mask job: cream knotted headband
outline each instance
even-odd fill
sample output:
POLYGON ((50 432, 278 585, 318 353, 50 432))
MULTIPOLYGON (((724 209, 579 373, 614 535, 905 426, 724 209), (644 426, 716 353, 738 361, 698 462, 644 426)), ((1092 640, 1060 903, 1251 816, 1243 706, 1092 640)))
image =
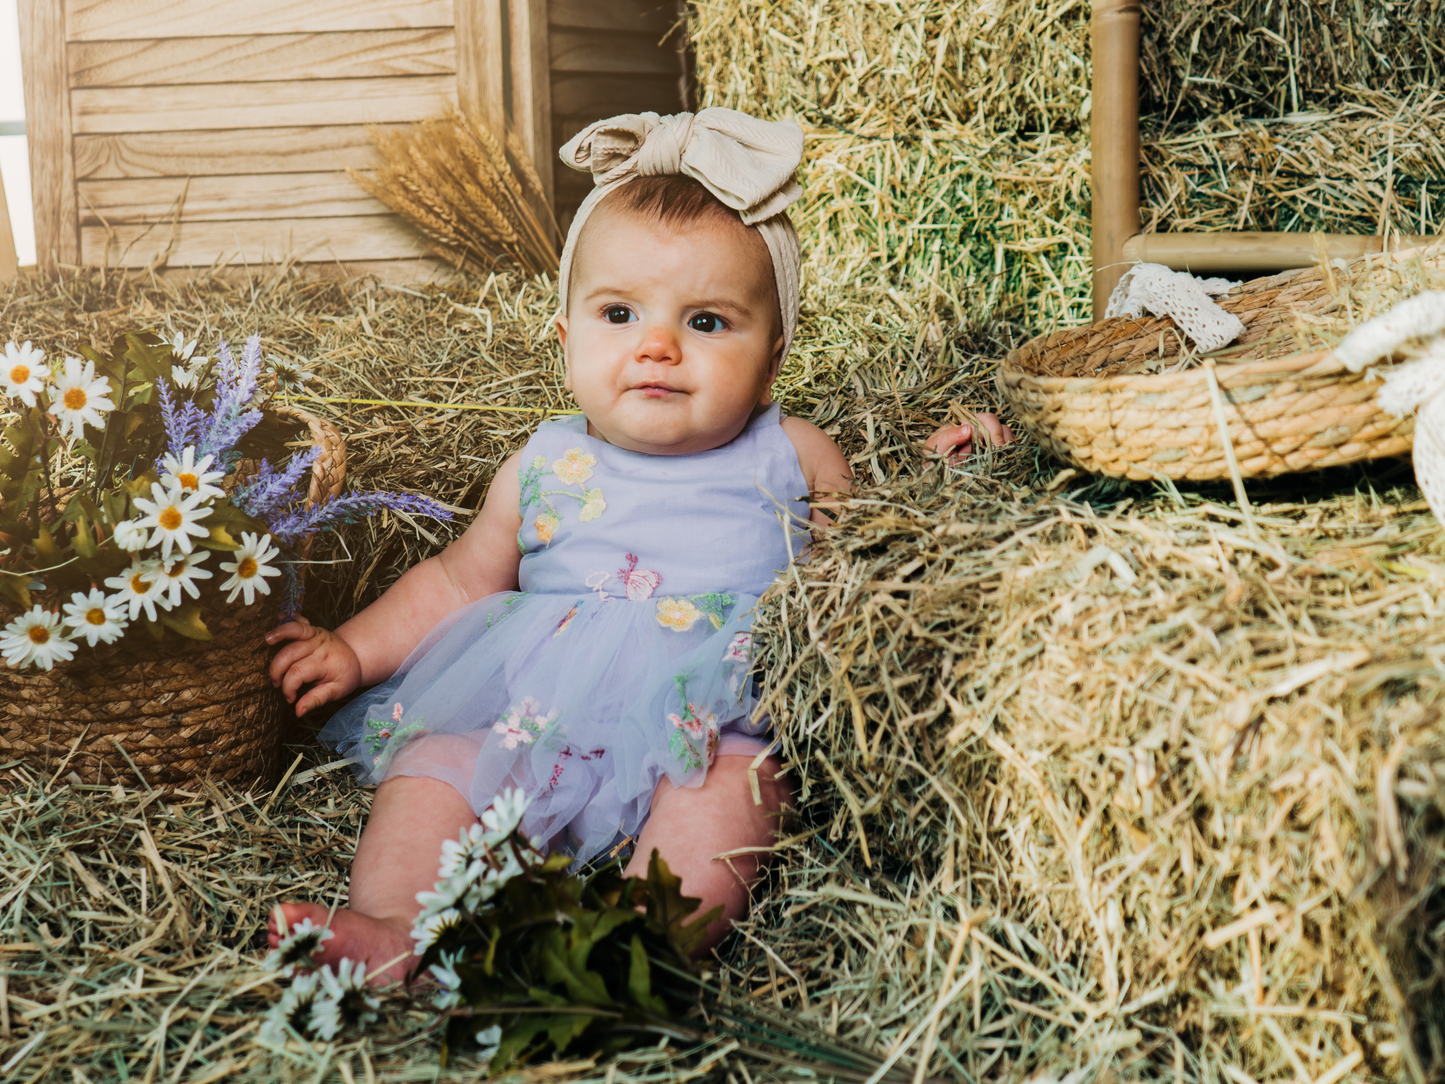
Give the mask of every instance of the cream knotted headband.
POLYGON ((583 201, 570 226, 560 261, 560 291, 565 303, 577 241, 590 214, 611 190, 639 176, 682 174, 694 178, 761 235, 771 255, 783 324, 784 357, 792 341, 798 319, 800 251, 796 232, 782 213, 802 192, 793 176, 802 156, 803 132, 794 121, 768 122, 731 109, 710 106, 694 114, 685 112, 663 117, 655 113, 627 114, 593 123, 561 147, 560 158, 571 168, 592 173, 595 187, 583 201))

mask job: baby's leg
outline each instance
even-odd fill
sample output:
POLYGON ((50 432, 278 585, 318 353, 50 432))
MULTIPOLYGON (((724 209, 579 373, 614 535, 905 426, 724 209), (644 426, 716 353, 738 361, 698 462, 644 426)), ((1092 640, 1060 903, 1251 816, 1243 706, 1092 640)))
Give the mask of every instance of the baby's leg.
MULTIPOLYGON (((450 784, 424 776, 394 776, 378 786, 367 823, 359 841, 351 872, 349 908, 335 911, 315 903, 287 903, 279 906, 288 927, 309 917, 314 925, 329 925, 333 933, 317 957, 319 963, 333 963, 343 958, 368 961, 369 970, 376 969, 393 979, 402 979, 413 964, 411 926, 420 909, 415 893, 432 888, 437 878, 442 841, 459 837, 460 830, 478 821, 468 801, 450 784)), ((269 940, 274 949, 280 938, 277 916, 273 911, 269 940)))
POLYGON ((792 786, 780 776, 781 763, 770 756, 756 769, 762 804, 754 804, 749 774, 753 756, 719 755, 700 788, 677 788, 664 778, 655 790, 648 819, 638 837, 636 850, 626 873, 645 877, 651 852, 655 847, 674 873, 681 877, 683 893, 704 899, 699 914, 721 904, 724 915, 710 926, 702 951, 710 950, 728 931, 732 922, 747 914, 751 887, 762 876, 770 856, 764 853, 746 854, 720 861, 713 856, 744 848, 768 846, 776 840, 780 826, 780 812, 792 802, 792 786))

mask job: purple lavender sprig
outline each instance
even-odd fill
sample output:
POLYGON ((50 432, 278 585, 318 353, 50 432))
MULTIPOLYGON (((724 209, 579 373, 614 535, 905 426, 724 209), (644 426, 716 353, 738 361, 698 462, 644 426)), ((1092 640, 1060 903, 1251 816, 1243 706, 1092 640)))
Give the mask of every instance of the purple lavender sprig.
POLYGON ((299 487, 310 471, 320 453, 320 448, 313 447, 304 454, 297 454, 278 472, 263 458, 253 479, 235 489, 231 495, 231 503, 253 518, 270 521, 293 509, 300 499, 299 487))
POLYGON ((376 491, 365 493, 352 493, 313 507, 292 510, 266 520, 272 536, 288 548, 293 548, 308 534, 317 530, 332 530, 341 525, 357 522, 384 509, 415 515, 422 515, 441 521, 451 521, 452 513, 434 499, 414 495, 376 491))
POLYGON ((182 456, 186 447, 195 444, 206 421, 205 413, 194 402, 187 400, 177 407, 168 383, 163 380, 156 383, 164 428, 167 436, 168 452, 177 459, 182 456))
POLYGON ((241 456, 235 447, 242 437, 262 419, 261 411, 250 406, 259 386, 261 359, 260 336, 252 336, 247 341, 239 364, 235 361, 225 340, 219 344, 215 403, 207 420, 209 424, 198 433, 196 442, 197 456, 214 455, 219 462, 228 466, 241 456))

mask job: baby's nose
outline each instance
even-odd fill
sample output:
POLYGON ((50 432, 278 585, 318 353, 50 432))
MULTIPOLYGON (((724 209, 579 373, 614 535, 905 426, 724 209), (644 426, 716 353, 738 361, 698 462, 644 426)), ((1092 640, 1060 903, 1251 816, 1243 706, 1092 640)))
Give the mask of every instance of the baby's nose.
POLYGON ((663 322, 655 322, 647 325, 637 347, 636 359, 665 363, 675 363, 681 359, 680 344, 676 333, 663 322))

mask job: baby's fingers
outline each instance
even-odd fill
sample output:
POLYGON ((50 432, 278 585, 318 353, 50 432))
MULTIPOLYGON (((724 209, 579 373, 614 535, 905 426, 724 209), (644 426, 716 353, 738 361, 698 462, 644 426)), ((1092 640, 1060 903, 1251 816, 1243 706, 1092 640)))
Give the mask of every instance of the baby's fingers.
POLYGON ((344 695, 348 690, 342 682, 334 681, 323 681, 307 691, 295 705, 295 713, 298 718, 305 715, 309 710, 323 705, 344 695))
POLYGON ((268 632, 265 638, 267 643, 273 645, 286 641, 312 639, 322 631, 312 624, 303 616, 298 616, 295 620, 288 622, 277 627, 268 632))

